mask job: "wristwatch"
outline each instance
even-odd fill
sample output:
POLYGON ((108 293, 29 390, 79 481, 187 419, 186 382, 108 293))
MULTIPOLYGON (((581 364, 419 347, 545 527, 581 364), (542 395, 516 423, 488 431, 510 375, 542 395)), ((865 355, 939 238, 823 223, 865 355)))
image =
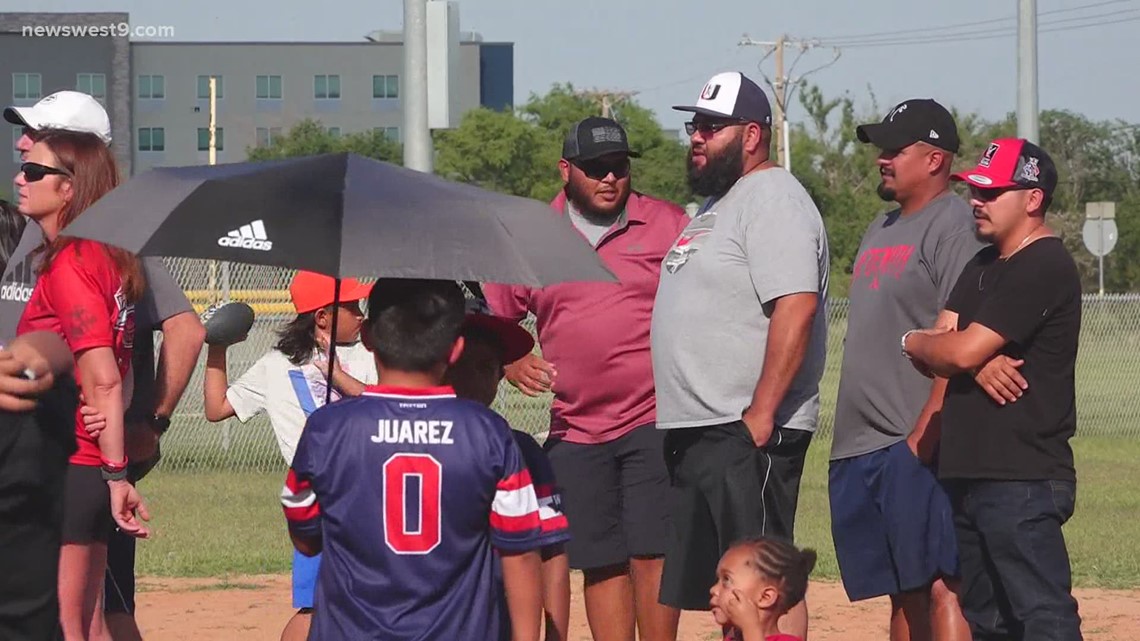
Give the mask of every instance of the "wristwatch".
POLYGON ((116 463, 102 458, 100 467, 102 478, 106 481, 117 481, 126 480, 128 473, 128 461, 125 459, 121 462, 116 463))
POLYGON ((169 428, 172 420, 168 417, 156 414, 151 417, 149 422, 150 428, 160 436, 164 434, 169 428))

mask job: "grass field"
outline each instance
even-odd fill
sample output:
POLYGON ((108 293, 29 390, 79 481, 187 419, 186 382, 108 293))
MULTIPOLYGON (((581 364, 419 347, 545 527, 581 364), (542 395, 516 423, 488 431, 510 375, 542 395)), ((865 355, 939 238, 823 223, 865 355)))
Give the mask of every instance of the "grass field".
MULTIPOLYGON (((238 472, 178 473, 158 470, 139 485, 154 515, 154 538, 139 545, 138 574, 144 576, 215 577, 246 574, 281 573, 289 571, 291 550, 277 499, 284 473, 238 472)), ((1140 440, 1098 436, 1073 439, 1079 479, 1076 514, 1066 528, 1076 584, 1083 587, 1140 588, 1140 479, 1140 440)), ((813 547, 821 554, 815 577, 838 578, 831 538, 827 499, 827 458, 830 442, 823 437, 811 446, 803 480, 797 537, 801 545, 813 547)))

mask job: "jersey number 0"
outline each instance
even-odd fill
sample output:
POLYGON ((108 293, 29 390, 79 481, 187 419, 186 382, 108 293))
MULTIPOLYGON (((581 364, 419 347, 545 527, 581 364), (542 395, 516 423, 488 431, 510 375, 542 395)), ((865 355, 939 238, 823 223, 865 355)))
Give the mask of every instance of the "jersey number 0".
POLYGON ((428 554, 439 545, 441 536, 441 491, 442 467, 435 458, 427 454, 400 453, 392 456, 384 463, 384 532, 386 545, 396 554, 407 555, 428 554))

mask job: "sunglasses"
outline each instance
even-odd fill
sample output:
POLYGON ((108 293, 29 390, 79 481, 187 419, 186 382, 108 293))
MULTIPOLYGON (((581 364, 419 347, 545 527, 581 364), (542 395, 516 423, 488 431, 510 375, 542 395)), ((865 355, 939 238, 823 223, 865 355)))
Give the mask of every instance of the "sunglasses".
POLYGON ((32 162, 24 162, 20 168, 25 177, 26 182, 30 183, 37 182, 44 179, 48 175, 57 175, 70 176, 70 173, 64 170, 32 162))
POLYGON ((573 164, 577 167, 588 177, 594 180, 602 180, 612 173, 616 179, 622 179, 628 176, 630 172, 630 162, 627 157, 617 161, 590 160, 574 162, 573 164))
POLYGON ((685 123, 685 128, 687 135, 691 136, 698 132, 705 136, 716 133, 726 128, 746 124, 746 120, 732 120, 728 121, 708 122, 710 121, 689 121, 685 123))
POLYGON ((991 188, 984 188, 971 185, 969 187, 970 197, 981 202, 989 203, 994 201, 1007 192, 1027 190, 1027 188, 1018 186, 991 188))

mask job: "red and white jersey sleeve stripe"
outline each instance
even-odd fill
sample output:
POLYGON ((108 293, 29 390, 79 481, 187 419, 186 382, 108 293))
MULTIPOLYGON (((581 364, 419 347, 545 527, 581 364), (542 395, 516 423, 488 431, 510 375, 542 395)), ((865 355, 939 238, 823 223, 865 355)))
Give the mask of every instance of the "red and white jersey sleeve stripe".
POLYGON ((491 509, 490 520, 492 541, 495 546, 507 550, 520 551, 539 548, 542 543, 540 539, 542 530, 538 500, 528 470, 522 466, 515 447, 514 452, 513 458, 515 465, 511 466, 515 471, 499 481, 491 509))
POLYGON ((320 511, 319 503, 308 479, 298 478, 293 469, 289 469, 281 494, 281 499, 286 519, 291 530, 305 534, 314 534, 319 533, 320 529, 319 521, 320 511))

